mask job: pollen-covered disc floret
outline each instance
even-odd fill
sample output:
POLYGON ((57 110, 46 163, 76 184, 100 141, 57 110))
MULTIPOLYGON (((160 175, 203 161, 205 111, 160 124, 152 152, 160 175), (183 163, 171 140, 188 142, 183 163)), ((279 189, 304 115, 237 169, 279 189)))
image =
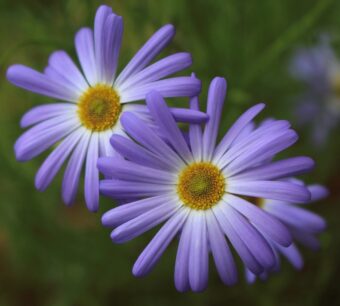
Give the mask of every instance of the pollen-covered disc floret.
POLYGON ((180 173, 178 181, 177 190, 179 196, 183 203, 193 209, 200 210, 205 210, 210 208, 220 201, 225 191, 225 179, 220 170, 212 164, 207 162, 203 162, 199 163, 195 163, 188 166, 180 173))
POLYGON ((116 91, 111 87, 107 85, 101 85, 101 84, 89 88, 80 98, 78 106, 78 114, 81 122, 84 126, 90 130, 95 131, 103 131, 113 127, 117 121, 121 112, 121 106, 119 97, 116 91))

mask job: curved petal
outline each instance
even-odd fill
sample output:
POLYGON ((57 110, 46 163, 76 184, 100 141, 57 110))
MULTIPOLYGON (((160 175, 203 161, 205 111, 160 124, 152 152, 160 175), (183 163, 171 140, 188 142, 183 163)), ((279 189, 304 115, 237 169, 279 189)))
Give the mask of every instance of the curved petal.
POLYGON ((290 202, 295 203, 293 202, 300 203, 298 202, 307 203, 310 199, 310 194, 306 187, 289 182, 281 181, 250 181, 236 180, 228 179, 227 190, 229 193, 233 193, 246 196, 256 197, 290 202))
POLYGON ((227 89, 227 84, 225 79, 220 77, 215 77, 210 84, 208 93, 207 112, 209 116, 209 120, 205 126, 203 134, 203 160, 211 160, 213 153, 215 149, 217 135, 221 116, 227 89))
POLYGON ((137 164, 144 165, 154 169, 167 170, 172 169, 172 165, 169 165, 169 163, 165 163, 157 157, 157 155, 149 151, 127 138, 119 135, 113 135, 110 140, 112 145, 115 150, 127 159, 137 164))
MULTIPOLYGON (((260 144, 261 146, 270 144, 274 141, 285 135, 289 130, 290 125, 288 121, 282 120, 273 120, 270 124, 265 127, 261 126, 249 133, 247 136, 242 139, 238 136, 226 152, 221 157, 218 161, 215 159, 218 165, 222 168, 226 166, 234 160, 244 154, 248 152, 250 154, 256 147, 257 149, 260 144)), ((267 155, 265 160, 272 159, 276 151, 271 155, 267 155)), ((239 135, 240 137, 242 133, 240 131, 239 135)))
POLYGON ((173 165, 173 168, 178 169, 184 164, 182 160, 170 146, 162 139, 138 117, 132 113, 126 112, 121 116, 121 122, 124 128, 129 135, 134 138, 134 140, 138 142, 144 146, 149 150, 157 155, 159 160, 160 159, 166 164, 170 164, 169 166, 173 165))
POLYGON ((126 180, 134 182, 141 182, 159 184, 175 184, 176 182, 177 176, 173 173, 139 165, 128 161, 114 158, 107 157, 103 157, 98 160, 98 168, 104 175, 115 178, 115 179, 126 180))
POLYGON ((122 84, 129 78, 133 76, 140 71, 150 63, 166 46, 170 42, 173 37, 175 33, 175 29, 172 25, 168 24, 159 29, 142 47, 134 56, 120 74, 115 82, 115 86, 118 87, 122 84))
POLYGON ((221 229, 212 211, 208 210, 206 213, 208 234, 209 243, 218 273, 223 283, 229 286, 235 284, 237 281, 237 272, 236 265, 229 247, 227 242, 221 229))
POLYGON ((66 137, 52 152, 45 160, 39 169, 35 177, 35 185, 38 190, 41 191, 45 190, 49 185, 65 161, 69 156, 73 149, 77 144, 79 140, 84 133, 84 129, 80 128, 73 132, 66 137))
POLYGON ((264 237, 251 225, 249 221, 245 218, 232 207, 227 204, 223 204, 225 205, 221 205, 221 209, 228 220, 230 224, 241 238, 246 245, 249 250, 254 256, 256 259, 266 270, 272 268, 275 264, 275 256, 273 252, 271 247, 264 237))
POLYGON ((231 127, 225 135, 214 151, 214 156, 213 158, 215 162, 219 162, 218 161, 230 147, 230 146, 247 125, 248 123, 252 121, 257 114, 262 111, 265 106, 266 105, 262 103, 254 106, 250 108, 239 117, 231 127))
POLYGON ((174 276, 175 286, 178 291, 183 292, 190 290, 189 277, 189 257, 190 253, 191 231, 191 223, 192 219, 189 213, 188 219, 185 224, 181 233, 176 257, 175 268, 174 276))
POLYGON ((45 121, 33 127, 20 136, 16 142, 14 147, 17 160, 22 161, 27 161, 40 154, 47 149, 80 126, 78 120, 72 117, 66 118, 64 116, 60 116, 45 121))
POLYGON ((79 61, 81 65, 82 69, 89 84, 93 86, 97 83, 97 72, 94 45, 94 35, 92 29, 88 28, 81 28, 77 33, 75 37, 75 45, 79 61))
POLYGON ((150 183, 146 183, 125 181, 115 181, 106 179, 100 181, 100 190, 103 195, 117 199, 127 199, 134 198, 155 196, 159 195, 163 193, 171 193, 174 189, 174 185, 159 185, 150 183))
POLYGON ((278 248, 280 251, 289 261, 296 269, 302 269, 303 265, 303 259, 300 253, 297 248, 294 244, 293 244, 286 248, 278 246, 278 248))
POLYGON ((250 251, 239 234, 235 230, 231 225, 227 217, 224 213, 221 207, 223 205, 219 204, 213 208, 213 212, 221 228, 228 238, 238 254, 247 268, 254 273, 258 275, 263 272, 263 268, 250 251))
POLYGON ((268 159, 273 157, 276 154, 289 147, 297 141, 298 137, 295 131, 291 130, 286 130, 288 131, 279 132, 276 134, 269 135, 261 141, 254 142, 254 144, 250 145, 248 149, 241 154, 236 158, 230 162, 230 164, 226 166, 226 170, 230 176, 235 175, 246 169, 257 165, 261 162, 268 159))
POLYGON ((71 157, 68 163, 65 171, 63 180, 62 185, 62 198, 66 205, 70 205, 75 201, 76 194, 78 187, 79 179, 87 150, 89 141, 91 136, 90 132, 86 131, 73 152, 71 157))
POLYGON ((313 169, 315 164, 313 160, 308 157, 303 156, 299 157, 295 157, 273 162, 267 165, 262 165, 252 169, 243 172, 235 176, 234 179, 255 180, 268 180, 277 179, 299 175, 307 172, 313 169))
POLYGON ((71 102, 77 102, 78 98, 78 93, 67 88, 66 88, 52 78, 47 76, 32 69, 26 66, 22 65, 13 65, 8 68, 6 76, 8 80, 13 84, 26 90, 46 96, 55 98, 71 102))
POLYGON ((283 222, 305 232, 314 233, 318 233, 323 231, 326 227, 326 223, 324 219, 316 214, 312 212, 292 204, 284 203, 279 203, 271 202, 266 205, 266 210, 270 213, 278 218, 283 222))
POLYGON ((150 272, 151 270, 159 260, 161 256, 181 228, 182 228, 185 221, 186 220, 190 210, 187 208, 182 207, 167 221, 150 242, 140 255, 134 265, 132 271, 135 276, 139 277, 144 276, 150 272))
POLYGON ((84 192, 86 204, 89 211, 94 212, 98 210, 99 202, 99 173, 97 167, 97 162, 99 154, 99 133, 92 133, 87 152, 85 172, 84 185, 84 192))
POLYGON ((179 129, 164 100, 160 94, 156 91, 152 91, 146 96, 147 105, 154 120, 161 130, 165 136, 167 140, 176 151, 184 160, 188 162, 192 161, 192 155, 180 129, 179 129))
POLYGON ((176 211, 180 207, 173 197, 170 201, 166 201, 154 208, 140 215, 135 218, 128 221, 119 226, 111 232, 111 239, 116 243, 123 243, 128 241, 140 235, 161 223, 169 218, 174 215, 176 211))
POLYGON ((125 204, 112 209, 105 213, 102 217, 102 222, 103 226, 108 227, 114 227, 120 225, 137 217, 140 215, 158 207, 159 206, 164 203, 169 203, 173 199, 173 195, 165 194, 161 195, 136 201, 125 204))
POLYGON ((67 103, 54 103, 52 104, 41 105, 34 107, 24 114, 20 122, 20 126, 23 128, 36 124, 54 117, 58 117, 63 115, 67 116, 71 114, 76 114, 77 107, 73 104, 67 103))
POLYGON ((197 79, 189 77, 174 77, 152 82, 131 88, 121 92, 119 92, 121 99, 121 103, 126 103, 140 100, 144 100, 146 96, 151 90, 155 90, 159 92, 164 98, 169 97, 191 97, 196 95, 200 92, 201 88, 201 82, 197 79))
POLYGON ((321 200, 325 198, 329 195, 329 193, 328 189, 324 186, 317 184, 311 184, 313 185, 308 185, 307 187, 311 194, 311 201, 313 202, 321 200))
POLYGON ((103 47, 104 47, 103 53, 104 63, 104 81, 109 84, 113 84, 115 76, 118 63, 118 58, 122 40, 123 28, 123 22, 122 17, 111 14, 105 21, 103 37, 104 41, 103 47))
POLYGON ((190 245, 189 278, 189 282, 192 290, 196 292, 200 292, 204 290, 207 286, 208 282, 209 260, 206 220, 204 211, 192 211, 189 217, 193 219, 191 222, 191 240, 190 245))
POLYGON ((282 223, 262 209, 255 206, 247 201, 235 196, 229 194, 225 196, 224 195, 223 200, 234 208, 247 218, 251 222, 262 232, 268 237, 277 243, 286 247, 290 245, 292 241, 291 235, 289 231, 282 223))
POLYGON ((72 86, 76 92, 80 95, 88 89, 88 84, 80 71, 68 54, 65 51, 61 50, 60 51, 56 51, 51 54, 48 61, 50 67, 58 74, 59 74, 62 79, 65 83, 65 88, 68 84, 72 86))
POLYGON ((192 63, 192 58, 190 53, 183 53, 177 53, 166 57, 149 66, 133 76, 119 86, 119 90, 123 91, 135 86, 140 86, 144 84, 156 81, 189 67, 192 63))

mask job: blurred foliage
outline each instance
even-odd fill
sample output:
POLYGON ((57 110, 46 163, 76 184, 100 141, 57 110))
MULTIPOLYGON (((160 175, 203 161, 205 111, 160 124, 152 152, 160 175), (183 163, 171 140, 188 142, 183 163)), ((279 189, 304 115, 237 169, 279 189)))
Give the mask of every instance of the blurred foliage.
MULTIPOLYGON (((340 147, 339 130, 334 131, 325 147, 317 149, 310 143, 308 130, 299 130, 301 140, 284 155, 306 154, 311 156, 318 162, 315 171, 304 178, 309 182, 322 182, 330 188, 332 194, 325 202, 314 205, 313 209, 325 217, 329 225, 328 231, 322 235, 322 250, 316 254, 304 249, 305 267, 300 273, 284 262, 281 272, 266 282, 260 282, 248 287, 243 280, 243 272, 240 268, 240 284, 230 288, 222 286, 215 271, 211 271, 208 291, 201 294, 178 294, 173 284, 173 270, 176 248, 173 243, 152 274, 144 279, 135 279, 131 274, 132 264, 154 232, 124 245, 113 245, 109 238, 109 232, 100 226, 100 215, 114 205, 110 200, 102 199, 101 211, 96 214, 87 213, 81 197, 72 208, 65 208, 60 199, 61 174, 46 192, 40 193, 34 189, 34 175, 45 155, 30 162, 20 164, 14 160, 13 147, 15 140, 22 132, 18 124, 21 116, 31 107, 52 100, 12 87, 5 79, 6 68, 12 63, 22 63, 41 70, 46 64, 49 53, 56 49, 65 49, 74 56, 73 36, 81 26, 92 26, 95 11, 101 1, 79 0, 28 0, 22 1, 0 0, 0 189, 0 306, 25 305, 29 306, 100 305, 229 305, 305 305, 340 305, 338 285, 340 280, 340 224, 338 220, 340 213, 339 195, 340 191, 340 147)), ((228 102, 223 115, 221 134, 243 110, 257 102, 266 101, 267 107, 264 116, 289 119, 296 128, 299 122, 294 117, 295 97, 303 88, 288 76, 287 67, 291 56, 296 47, 315 43, 322 32, 330 33, 334 39, 334 48, 340 57, 340 2, 336 0, 287 0, 283 1, 263 0, 216 0, 212 1, 194 0, 125 0, 106 1, 116 12, 124 17, 125 30, 120 60, 121 67, 156 29, 166 23, 173 23, 177 29, 175 40, 164 54, 184 50, 193 53, 194 63, 192 68, 203 81, 203 92, 201 101, 204 106, 208 83, 215 75, 226 76, 229 82, 228 102)))

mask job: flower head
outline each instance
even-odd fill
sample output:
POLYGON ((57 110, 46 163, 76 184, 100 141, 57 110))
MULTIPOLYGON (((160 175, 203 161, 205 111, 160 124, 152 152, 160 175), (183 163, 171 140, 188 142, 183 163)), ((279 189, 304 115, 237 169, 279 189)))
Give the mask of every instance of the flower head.
MULTIPOLYGON (((63 164, 69 158, 65 171, 62 189, 62 196, 65 203, 70 205, 74 201, 83 164, 86 163, 85 176, 85 198, 88 209, 95 212, 98 208, 99 190, 99 176, 96 164, 98 156, 111 156, 116 154, 108 142, 112 132, 124 135, 119 119, 125 111, 133 111, 142 120, 149 122, 150 118, 146 106, 131 103, 145 98, 146 93, 155 88, 165 96, 172 97, 193 96, 200 91, 200 82, 196 79, 185 77, 164 78, 191 65, 191 56, 187 53, 176 53, 149 65, 171 40, 175 33, 173 25, 166 25, 157 31, 136 54, 117 77, 116 72, 123 31, 123 21, 121 17, 113 13, 109 6, 99 6, 95 17, 94 29, 81 28, 75 36, 75 45, 82 72, 65 51, 55 51, 50 57, 43 74, 23 65, 12 65, 7 72, 7 77, 10 82, 27 90, 66 102, 59 102, 35 107, 24 115, 20 123, 23 128, 33 126, 18 139, 15 145, 16 158, 21 161, 26 161, 35 157, 55 144, 60 142, 44 162, 37 173, 35 183, 37 189, 44 190, 51 182, 63 164)), ((174 108, 172 112, 177 120, 198 122, 207 118, 204 114, 187 110, 174 108)))
MULTIPOLYGON (((114 227, 110 237, 114 242, 121 243, 128 241, 165 221, 165 223, 138 258, 133 268, 133 275, 142 276, 150 272, 174 237, 180 236, 175 268, 175 284, 177 289, 181 291, 189 290, 200 291, 207 287, 209 254, 211 252, 221 279, 227 286, 237 282, 237 273, 230 247, 232 245, 248 269, 258 275, 274 266, 276 259, 270 241, 275 241, 278 245, 289 246, 292 240, 289 230, 277 219, 258 207, 247 201, 247 197, 258 197, 280 201, 304 203, 309 201, 310 194, 307 188, 282 179, 286 177, 302 173, 313 168, 313 161, 307 157, 299 157, 272 162, 274 155, 290 146, 297 140, 297 136, 287 121, 268 121, 253 130, 253 119, 264 107, 263 103, 256 105, 248 110, 236 121, 217 145, 217 137, 226 91, 226 80, 218 77, 211 82, 208 95, 207 112, 210 118, 202 131, 201 124, 190 124, 188 140, 183 135, 160 93, 153 91, 147 95, 147 105, 160 132, 159 136, 135 115, 127 112, 121 118, 122 125, 132 140, 116 135, 111 136, 111 145, 126 159, 102 158, 98 161, 99 168, 106 176, 114 178, 101 181, 100 189, 103 194, 116 199, 130 199, 130 203, 122 205, 107 212, 102 219, 103 226, 114 227)), ((198 97, 191 99, 191 108, 198 111, 198 97)))
MULTIPOLYGON (((278 219, 287 226, 291 233, 294 240, 299 243, 311 249, 315 250, 319 248, 319 242, 315 236, 323 231, 326 226, 324 219, 316 214, 307 210, 299 204, 267 199, 253 199, 250 201, 260 203, 260 207, 267 212, 278 219)), ((287 247, 283 247, 272 241, 271 245, 275 254, 278 259, 275 266, 269 271, 265 271, 258 276, 262 279, 266 279, 269 275, 270 272, 275 272, 279 270, 280 266, 279 256, 282 255, 297 269, 301 269, 303 265, 303 259, 295 243, 293 243, 287 247)), ((307 187, 311 194, 311 201, 307 204, 315 202, 324 198, 329 194, 326 188, 318 184, 308 185, 307 187)), ((246 274, 247 280, 250 284, 256 280, 256 276, 246 268, 246 274)), ((304 185, 300 180, 290 179, 297 184, 304 185)))

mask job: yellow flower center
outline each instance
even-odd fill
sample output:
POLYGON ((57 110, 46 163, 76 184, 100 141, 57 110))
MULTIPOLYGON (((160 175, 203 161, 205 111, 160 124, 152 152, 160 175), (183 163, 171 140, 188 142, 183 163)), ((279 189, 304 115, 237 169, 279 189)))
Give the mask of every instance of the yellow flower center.
POLYGON ((177 193, 184 204, 195 210, 206 210, 217 204, 221 199, 225 192, 226 181, 220 170, 215 166, 207 162, 202 162, 198 163, 194 163, 188 166, 180 173, 177 186, 177 193))
POLYGON ((100 84, 89 88, 80 98, 78 104, 78 113, 81 123, 87 128, 92 131, 96 131, 97 132, 106 130, 112 128, 116 123, 120 116, 121 110, 120 98, 115 90, 111 87, 107 85, 100 84))

